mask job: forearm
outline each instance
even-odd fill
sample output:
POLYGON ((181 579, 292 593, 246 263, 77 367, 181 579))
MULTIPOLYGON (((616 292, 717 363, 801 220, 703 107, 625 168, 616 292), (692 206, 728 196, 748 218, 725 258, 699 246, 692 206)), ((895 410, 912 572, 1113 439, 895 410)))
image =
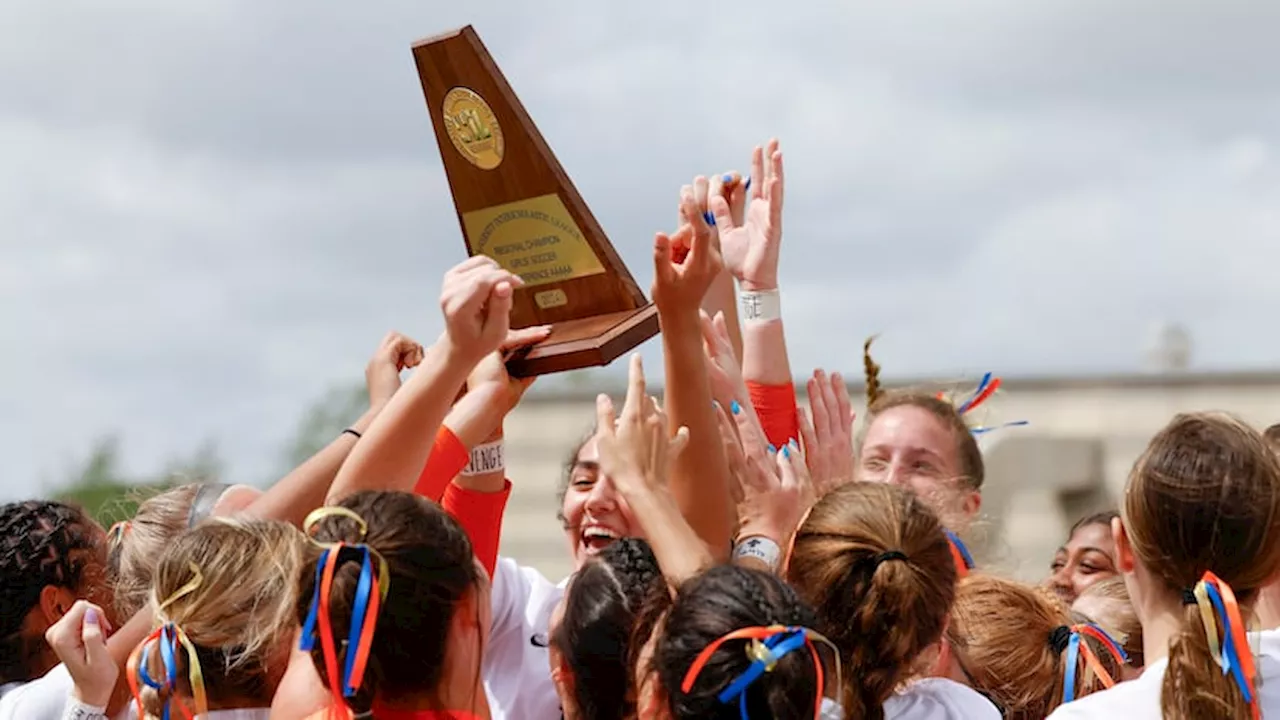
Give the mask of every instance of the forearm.
POLYGON ((695 312, 678 311, 662 316, 666 386, 665 407, 672 432, 683 426, 689 430, 690 443, 676 459, 670 485, 673 496, 696 534, 705 542, 715 558, 722 560, 728 557, 734 522, 733 505, 729 488, 730 479, 727 460, 719 441, 719 425, 712 399, 701 342, 701 330, 698 316, 695 312))
POLYGON ((326 499, 330 503, 359 490, 412 490, 433 447, 425 439, 432 436, 445 417, 474 362, 450 348, 447 339, 433 346, 418 370, 378 415, 339 471, 326 499))
POLYGON ((108 651, 120 671, 107 711, 108 717, 113 717, 128 705, 131 699, 127 678, 128 670, 127 666, 129 657, 133 651, 153 629, 154 616, 149 607, 138 612, 109 638, 107 642, 108 651))
POLYGON ((799 435, 798 413, 792 376, 786 349, 782 319, 750 321, 744 324, 744 344, 743 377, 762 425, 771 444, 780 447, 799 435))
POLYGON ((694 530, 670 493, 661 490, 653 491, 643 487, 644 480, 638 479, 623 484, 638 487, 633 491, 623 490, 624 495, 656 557, 668 584, 673 588, 715 563, 707 546, 694 530))
POLYGON ((725 325, 735 357, 740 364, 744 352, 742 331, 738 313, 736 288, 734 279, 730 272, 723 270, 715 279, 703 299, 702 308, 713 319, 718 312, 723 314, 725 325))

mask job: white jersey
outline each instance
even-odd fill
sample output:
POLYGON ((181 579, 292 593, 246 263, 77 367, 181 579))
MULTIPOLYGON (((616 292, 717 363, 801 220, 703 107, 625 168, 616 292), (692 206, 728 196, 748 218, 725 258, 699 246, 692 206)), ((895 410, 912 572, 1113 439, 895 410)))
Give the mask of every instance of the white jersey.
MULTIPOLYGON (((1163 658, 1148 665, 1140 677, 1131 681, 1119 683, 1113 688, 1088 695, 1073 702, 1061 706, 1050 715, 1050 720, 1080 720, 1090 718, 1123 718, 1127 720, 1162 720, 1160 703, 1163 682, 1168 658, 1163 658)), ((1280 631, 1270 630, 1248 635, 1250 647, 1255 650, 1255 660, 1258 673, 1257 693, 1262 717, 1280 717, 1280 631)))
POLYGON ((533 568, 520 566, 511 558, 500 558, 493 574, 491 602, 492 624, 484 656, 482 672, 492 720, 558 720, 562 717, 560 701, 552 679, 547 645, 550 619, 564 592, 567 580, 555 585, 533 568))
POLYGON ((1001 720, 1001 714, 990 701, 968 686, 943 678, 927 678, 913 682, 885 702, 884 711, 886 720, 1001 720))

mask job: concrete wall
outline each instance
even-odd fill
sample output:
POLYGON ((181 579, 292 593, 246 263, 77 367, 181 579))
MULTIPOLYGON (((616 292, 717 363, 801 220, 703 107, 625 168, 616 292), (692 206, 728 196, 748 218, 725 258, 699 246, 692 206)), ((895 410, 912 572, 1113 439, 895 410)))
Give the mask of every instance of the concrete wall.
MULTIPOLYGON (((1079 378, 1031 378, 1007 381, 1001 393, 978 412, 977 422, 988 425, 1013 420, 1029 420, 1031 426, 994 432, 983 441, 988 473, 984 493, 984 518, 976 532, 979 554, 1012 574, 1029 579, 1041 577, 1071 522, 1087 512, 1114 506, 1122 493, 1127 473, 1149 438, 1179 411, 1226 410, 1261 428, 1280 420, 1280 372, 1079 378)), ((594 421, 594 395, 571 393, 529 396, 508 420, 506 428, 509 474, 515 485, 504 525, 502 552, 559 580, 570 570, 566 543, 557 517, 557 493, 566 458, 594 421)))

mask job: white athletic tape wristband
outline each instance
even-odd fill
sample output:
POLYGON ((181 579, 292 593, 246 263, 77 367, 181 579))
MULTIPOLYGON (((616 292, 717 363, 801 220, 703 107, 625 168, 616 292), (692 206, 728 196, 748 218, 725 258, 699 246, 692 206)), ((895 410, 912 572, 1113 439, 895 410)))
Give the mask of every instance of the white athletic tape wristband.
POLYGON ((779 291, 775 289, 764 291, 742 291, 739 295, 739 300, 742 319, 746 321, 764 322, 781 319, 780 296, 779 291))
POLYGON ((501 471, 505 469, 505 457, 503 440, 493 442, 480 445, 471 450, 470 461, 466 467, 460 472, 462 476, 473 476, 501 471))
POLYGON ((79 701, 73 698, 68 698, 67 704, 64 711, 63 720, 107 720, 106 707, 92 706, 79 701))
POLYGON ((781 550, 778 544, 768 537, 758 535, 745 538, 738 542, 733 551, 733 557, 735 561, 745 558, 752 558, 764 563, 773 571, 777 571, 781 558, 781 550))

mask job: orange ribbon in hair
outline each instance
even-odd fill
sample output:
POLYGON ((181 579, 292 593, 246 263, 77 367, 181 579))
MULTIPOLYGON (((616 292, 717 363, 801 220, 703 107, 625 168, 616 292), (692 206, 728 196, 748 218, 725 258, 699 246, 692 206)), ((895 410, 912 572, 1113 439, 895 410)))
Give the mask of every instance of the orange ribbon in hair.
POLYGON ((838 649, 827 637, 807 628, 774 625, 742 628, 723 635, 702 650, 686 672, 681 687, 684 693, 690 693, 697 678, 716 651, 725 643, 732 640, 750 640, 745 650, 752 663, 747 669, 718 694, 719 702, 728 703, 738 699, 743 720, 747 720, 746 690, 759 676, 772 671, 780 658, 799 647, 807 646, 815 666, 816 678, 815 720, 820 717, 825 690, 825 678, 822 662, 814 641, 822 642, 831 648, 836 665, 837 688, 843 683, 838 649))
MULTIPOLYGON (((195 716, 207 715, 208 705, 202 670, 195 646, 183 630, 172 622, 164 622, 132 651, 127 663, 127 680, 138 709, 139 717, 146 717, 140 691, 139 682, 158 691, 167 691, 171 697, 165 700, 162 707, 162 720, 170 720, 173 695, 177 690, 178 650, 185 651, 188 667, 188 678, 195 707, 195 716), (150 660, 152 648, 158 648, 165 673, 159 682, 150 675, 150 660)), ((196 591, 204 581, 198 566, 190 562, 193 577, 157 607, 157 616, 163 619, 165 610, 178 600, 196 591)), ((193 720, 193 712, 181 699, 177 699, 177 705, 185 720, 193 720)))
POLYGON ((1252 652, 1248 644, 1247 629, 1232 588, 1210 571, 1206 571, 1193 590, 1211 652, 1223 673, 1231 675, 1251 710, 1252 717, 1256 720, 1261 717, 1256 695, 1257 672, 1252 652), (1220 648, 1218 627, 1219 623, 1222 628, 1220 648))

